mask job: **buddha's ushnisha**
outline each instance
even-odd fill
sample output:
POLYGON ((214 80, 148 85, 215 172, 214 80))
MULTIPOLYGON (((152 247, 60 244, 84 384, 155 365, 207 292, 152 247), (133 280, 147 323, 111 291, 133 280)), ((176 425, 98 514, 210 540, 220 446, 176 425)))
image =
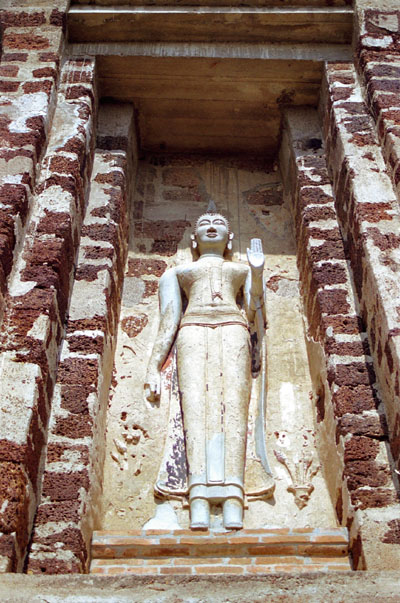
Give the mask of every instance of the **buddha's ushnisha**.
POLYGON ((160 396, 161 380, 160 372, 176 336, 178 376, 184 427, 188 468, 188 488, 191 528, 208 528, 210 520, 210 504, 222 504, 224 527, 237 530, 243 526, 244 489, 244 475, 248 411, 251 389, 251 359, 249 325, 255 318, 256 309, 262 307, 264 299, 263 271, 264 257, 260 239, 253 239, 247 253, 249 266, 225 259, 226 252, 231 248, 233 236, 226 218, 219 213, 209 212, 199 217, 191 243, 200 256, 196 261, 167 270, 160 279, 159 294, 161 319, 159 329, 148 366, 145 385, 146 397, 151 402, 156 402, 160 396), (187 298, 187 308, 182 316, 182 296, 187 298), (239 308, 237 301, 240 296, 244 301, 244 309, 239 308))

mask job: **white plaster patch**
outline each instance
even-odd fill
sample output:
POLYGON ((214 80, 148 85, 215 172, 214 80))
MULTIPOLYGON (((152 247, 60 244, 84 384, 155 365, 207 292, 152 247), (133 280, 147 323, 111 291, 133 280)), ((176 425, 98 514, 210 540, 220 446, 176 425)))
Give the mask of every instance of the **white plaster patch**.
POLYGON ((17 184, 21 184, 22 182, 23 174, 19 173, 20 174, 8 174, 1 180, 5 183, 17 184))
POLYGON ((109 274, 107 270, 98 272, 98 278, 94 281, 90 282, 86 281, 75 281, 73 291, 70 308, 70 320, 76 320, 83 318, 90 318, 96 315, 101 316, 106 315, 108 310, 105 296, 103 292, 109 285, 109 274))
MULTIPOLYGON (((353 342, 362 341, 367 339, 367 334, 364 332, 360 333, 354 334, 349 334, 337 333, 335 336, 335 340, 338 342, 353 342)), ((332 329, 332 333, 328 336, 333 336, 333 329, 332 327, 328 327, 327 332, 327 334, 329 329, 332 329)))
MULTIPOLYGON (((90 237, 86 236, 81 236, 80 242, 80 246, 81 250, 84 246, 93 246, 94 242, 90 237)), ((96 241, 95 244, 96 247, 105 248, 113 248, 112 244, 106 241, 96 241)))
POLYGON ((318 183, 322 181, 322 176, 317 173, 313 173, 312 170, 309 170, 305 169, 303 170, 306 176, 312 181, 318 184, 318 183))
MULTIPOLYGON (((344 287, 347 286, 343 283, 339 283, 335 284, 330 284, 324 285, 324 290, 345 290, 344 287)), ((346 290, 346 297, 348 296, 346 290)))
POLYGON ((47 338, 50 321, 49 317, 47 315, 41 314, 35 321, 32 327, 28 332, 27 335, 36 339, 43 341, 47 338))
POLYGON ((16 109, 17 118, 12 121, 9 125, 9 130, 12 132, 26 132, 30 130, 26 125, 26 120, 32 117, 40 115, 45 116, 47 115, 48 107, 48 98, 46 93, 42 91, 34 93, 25 94, 14 100, 13 104, 16 109))
POLYGON ((59 533, 63 530, 68 528, 75 527, 75 523, 65 521, 61 521, 53 522, 50 521, 39 525, 38 524, 36 532, 40 537, 44 537, 52 535, 59 533))
MULTIPOLYGON (((310 203, 308 204, 307 205, 307 209, 314 208, 318 209, 319 207, 320 209, 321 205, 316 203, 310 203)), ((334 208, 334 203, 333 201, 331 202, 324 203, 324 206, 322 207, 327 207, 334 208)))
POLYGON ((94 339, 98 337, 104 337, 104 332, 100 330, 77 330, 72 332, 67 336, 82 336, 89 337, 94 339))
POLYGON ((71 472, 71 473, 75 472, 84 471, 87 469, 87 465, 85 463, 79 462, 80 457, 79 453, 76 453, 76 456, 71 458, 64 458, 60 461, 47 464, 46 469, 48 471, 59 473, 71 472))
POLYGON ((37 400, 37 385, 36 380, 41 377, 41 369, 36 365, 31 363, 15 362, 9 353, 3 353, 0 358, 0 439, 5 439, 20 444, 26 444, 32 412, 37 400))
MULTIPOLYGON (((91 416, 95 416, 96 411, 97 413, 99 399, 96 392, 91 392, 87 398, 86 400, 88 408, 88 411, 91 416)), ((99 378, 97 391, 101 390, 101 385, 99 385, 99 381, 100 383, 102 375, 100 375, 99 378)))
POLYGON ((95 225, 107 225, 111 224, 115 225, 116 224, 114 221, 107 217, 98 217, 100 216, 91 217, 90 215, 86 215, 85 220, 85 222, 84 222, 86 226, 95 225))
POLYGON ((83 140, 82 134, 79 133, 78 128, 82 121, 79 115, 79 106, 65 102, 58 103, 53 122, 53 126, 51 130, 51 136, 49 144, 49 152, 52 152, 59 147, 63 147, 67 141, 76 136, 83 140))
POLYGON ((17 273, 12 281, 9 288, 9 292, 10 296, 22 296, 29 292, 38 284, 34 281, 20 281, 20 273, 17 273))
POLYGON ((4 500, 2 505, 0 509, 0 514, 3 514, 6 510, 8 506, 9 503, 8 500, 4 500))
POLYGON ((141 302, 145 291, 145 284, 143 280, 135 277, 125 277, 123 287, 122 301, 122 305, 126 307, 132 306, 136 304, 141 302))
POLYGON ((279 394, 279 398, 281 410, 281 415, 284 420, 285 426, 288 430, 295 427, 296 421, 296 398, 294 388, 292 383, 288 382, 283 382, 280 387, 279 394))
MULTIPOLYGON (((75 212, 73 196, 57 184, 46 189, 39 195, 37 200, 38 206, 37 214, 40 216, 45 214, 45 210, 50 211, 67 213, 74 217, 75 212)), ((45 179, 48 178, 46 174, 45 179)))
POLYGON ((328 362, 328 366, 331 367, 342 364, 363 363, 372 363, 372 357, 368 355, 355 356, 345 355, 338 355, 332 354, 329 358, 328 362))
POLYGON ((68 358, 76 358, 95 359, 99 359, 99 355, 95 353, 89 353, 91 354, 75 352, 71 352, 68 354, 68 358))
POLYGON ((392 36, 375 37, 371 36, 365 36, 363 39, 364 44, 368 45, 370 47, 374 47, 385 48, 392 44, 393 40, 392 36))
POLYGON ((379 27, 396 33, 398 30, 399 25, 398 20, 398 14, 386 14, 382 13, 370 18, 371 22, 379 27))
POLYGON ((60 358, 60 362, 63 362, 69 355, 70 354, 69 349, 69 344, 67 339, 64 339, 62 344, 60 358))
MULTIPOLYGON (((317 228, 322 229, 331 230, 337 227, 337 221, 334 219, 324 219, 322 220, 318 220, 310 222, 309 225, 310 228, 317 228)), ((320 240, 320 244, 324 243, 320 240)))
POLYGON ((282 278, 278 283, 278 288, 276 294, 281 297, 295 298, 298 299, 299 292, 298 281, 286 279, 282 278))
POLYGON ((144 530, 149 529, 169 529, 171 530, 180 529, 181 527, 178 522, 178 520, 175 512, 171 505, 167 502, 162 504, 157 505, 154 517, 145 523, 143 527, 144 530))
POLYGON ((9 290, 9 296, 23 296, 31 290, 37 285, 36 281, 22 281, 21 276, 26 266, 26 261, 20 255, 17 261, 16 269, 14 273, 10 279, 9 290))

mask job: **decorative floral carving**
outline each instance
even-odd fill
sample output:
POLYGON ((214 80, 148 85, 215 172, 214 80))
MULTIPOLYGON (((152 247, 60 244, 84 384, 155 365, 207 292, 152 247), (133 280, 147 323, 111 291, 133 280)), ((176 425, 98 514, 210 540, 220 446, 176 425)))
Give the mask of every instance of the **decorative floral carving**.
POLYGON ((294 494, 295 502, 299 509, 304 508, 307 504, 314 487, 311 481, 318 471, 320 466, 315 463, 315 455, 313 451, 303 447, 299 459, 293 452, 291 460, 283 451, 274 450, 275 456, 279 462, 285 466, 293 483, 286 489, 290 492, 294 494))

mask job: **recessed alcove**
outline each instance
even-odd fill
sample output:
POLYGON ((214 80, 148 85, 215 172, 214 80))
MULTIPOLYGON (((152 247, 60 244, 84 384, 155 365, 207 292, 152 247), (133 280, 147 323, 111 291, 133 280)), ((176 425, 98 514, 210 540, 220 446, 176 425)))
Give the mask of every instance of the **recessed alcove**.
POLYGON ((317 106, 324 61, 351 60, 352 8, 345 2, 292 2, 288 7, 279 2, 254 2, 225 6, 200 0, 187 6, 180 3, 158 2, 139 5, 134 0, 120 5, 112 0, 85 2, 79 0, 71 4, 68 16, 69 53, 73 55, 95 55, 100 96, 135 104, 139 148, 155 152, 260 153, 274 158, 278 150, 280 125, 282 109, 288 106, 317 106))
POLYGON ((245 153, 255 154, 272 159, 278 151, 282 110, 289 106, 317 107, 319 97, 324 60, 348 58, 348 48, 339 46, 322 51, 318 48, 305 50, 301 47, 283 48, 255 48, 244 45, 215 44, 207 49, 200 45, 188 45, 186 56, 182 56, 185 44, 167 44, 154 48, 148 44, 107 46, 92 44, 75 44, 71 49, 73 54, 96 52, 99 94, 101 98, 133 103, 136 114, 138 144, 141 151, 164 152, 194 152, 230 154, 245 153), (115 54, 122 50, 123 56, 115 54))
MULTIPOLYGON (((174 402, 171 383, 176 372, 173 359, 165 366, 160 407, 151 407, 144 397, 143 388, 147 363, 158 326, 158 280, 166 268, 191 260, 190 235, 197 217, 204 212, 210 197, 216 201, 219 210, 228 217, 234 236, 233 261, 246 262, 246 249, 254 236, 262 239, 266 256, 267 310, 267 370, 268 392, 266 429, 268 454, 277 485, 273 499, 246 501, 244 528, 330 529, 338 525, 331 484, 326 483, 326 469, 318 455, 315 408, 317 392, 310 375, 304 315, 298 272, 291 201, 283 191, 278 154, 280 146, 284 113, 288 107, 318 108, 324 60, 349 60, 349 30, 322 40, 324 29, 317 24, 303 41, 301 29, 291 28, 286 44, 274 44, 272 26, 267 44, 240 32, 232 45, 229 37, 217 35, 210 44, 195 33, 184 43, 176 32, 153 45, 150 28, 142 37, 115 32, 134 31, 122 25, 123 11, 85 11, 78 8, 70 10, 70 53, 74 55, 95 54, 100 102, 122 102, 134 105, 138 160, 130 217, 130 237, 108 414, 102 502, 102 519, 96 530, 188 529, 189 511, 185 500, 156 498, 153 493, 168 442, 169 406, 174 402), (111 19, 112 25, 103 42, 100 36, 102 19, 111 19), (294 486, 304 485, 303 502, 294 486)), ((220 530, 222 525, 220 509, 213 508, 211 529, 220 530)), ((219 11, 214 11, 208 32, 211 36, 219 11)), ((343 24, 351 12, 345 10, 336 14, 343 24)), ((254 386, 251 404, 254 413, 258 388, 254 386)))
MULTIPOLYGON (((168 435, 169 405, 174 403, 170 376, 176 369, 170 365, 164 369, 164 386, 160 407, 153 407, 144 399, 143 386, 147 363, 158 326, 158 281, 165 268, 191 261, 190 234, 199 215, 206 210, 208 195, 216 200, 219 210, 228 217, 234 237, 233 261, 246 262, 246 250, 252 237, 261 237, 266 257, 267 313, 268 320, 267 339, 268 400, 267 405, 267 448, 276 481, 275 497, 271 499, 249 502, 245 515, 245 527, 334 527, 337 523, 316 449, 313 388, 308 364, 291 209, 284 197, 278 165, 254 155, 212 156, 193 154, 148 154, 139 162, 130 220, 131 234, 125 277, 107 429, 107 446, 103 487, 103 523, 99 528, 106 530, 141 529, 145 526, 166 528, 171 521, 176 527, 187 528, 189 517, 187 506, 180 501, 155 499, 153 492, 168 435), (312 468, 303 477, 304 484, 311 482, 315 489, 307 504, 299 508, 292 493, 287 490, 296 478, 288 472, 306 457, 313 458, 312 468), (287 457, 287 467, 277 459, 287 457)), ((221 518, 216 510, 213 527, 218 528, 221 518)), ((253 408, 256 403, 257 389, 255 384, 252 399, 253 408)))

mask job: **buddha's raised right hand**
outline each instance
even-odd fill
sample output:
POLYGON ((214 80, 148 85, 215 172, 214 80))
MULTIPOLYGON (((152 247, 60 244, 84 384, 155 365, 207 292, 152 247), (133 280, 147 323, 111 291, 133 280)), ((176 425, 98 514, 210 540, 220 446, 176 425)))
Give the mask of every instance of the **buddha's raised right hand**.
POLYGON ((257 274, 262 274, 264 267, 265 258, 263 252, 261 239, 257 238, 252 238, 251 241, 250 248, 247 248, 247 256, 250 267, 253 272, 257 274))
POLYGON ((156 368, 149 367, 147 371, 145 383, 144 384, 145 396, 148 401, 152 403, 156 403, 160 400, 161 388, 161 376, 160 371, 156 368))

